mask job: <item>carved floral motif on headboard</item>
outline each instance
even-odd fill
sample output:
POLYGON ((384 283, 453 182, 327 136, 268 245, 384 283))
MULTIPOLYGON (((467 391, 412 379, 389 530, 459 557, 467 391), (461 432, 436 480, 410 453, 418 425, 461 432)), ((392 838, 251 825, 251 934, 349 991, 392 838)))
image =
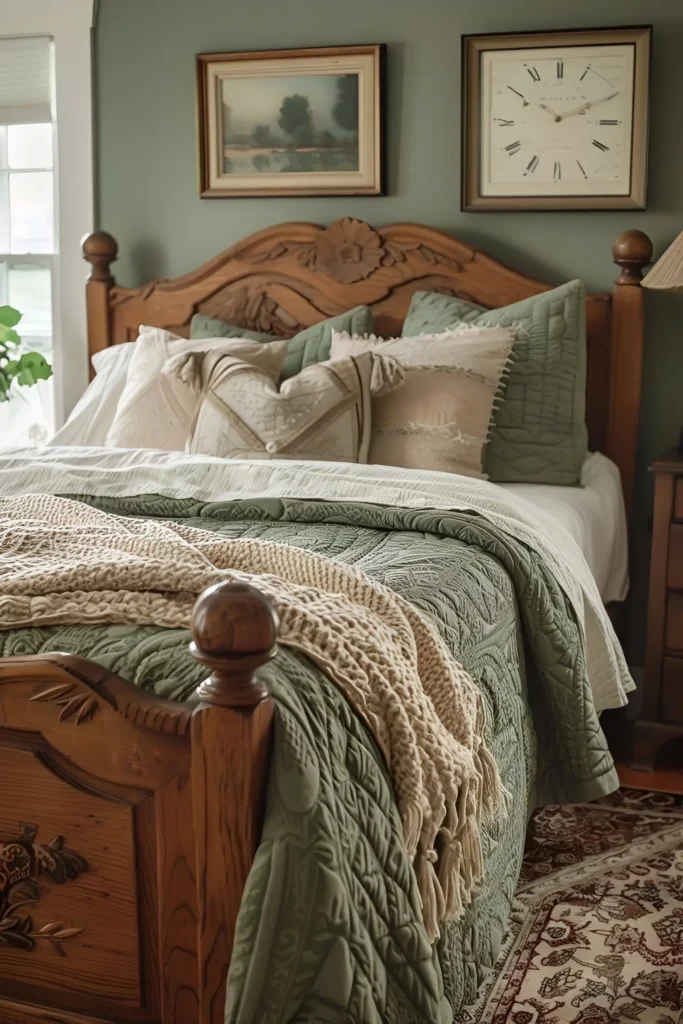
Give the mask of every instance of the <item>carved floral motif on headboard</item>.
POLYGON ((313 271, 319 271, 344 284, 351 284, 367 278, 382 266, 391 267, 407 261, 412 255, 433 266, 443 264, 461 272, 463 268, 460 262, 434 250, 419 242, 397 244, 389 240, 383 240, 379 233, 367 223, 349 218, 344 218, 323 229, 319 235, 310 242, 289 242, 279 243, 272 248, 261 251, 250 257, 251 262, 268 262, 285 257, 293 257, 298 263, 313 271))
POLYGON ((230 250, 235 261, 254 269, 228 282, 197 305, 196 311, 251 329, 287 338, 317 321, 360 303, 375 304, 396 295, 401 316, 385 316, 381 328, 388 330, 397 330, 412 293, 419 285, 430 290, 471 299, 469 292, 454 282, 454 276, 463 274, 466 266, 475 256, 475 252, 445 237, 413 225, 398 225, 380 232, 363 221, 345 218, 325 228, 318 228, 313 225, 282 225, 281 232, 268 232, 269 238, 256 236, 230 250), (462 259, 444 252, 437 246, 443 240, 462 251, 462 259), (293 236, 299 235, 302 227, 307 228, 306 237, 274 237, 291 227, 293 236), (435 234, 437 245, 429 245, 425 234, 435 234))

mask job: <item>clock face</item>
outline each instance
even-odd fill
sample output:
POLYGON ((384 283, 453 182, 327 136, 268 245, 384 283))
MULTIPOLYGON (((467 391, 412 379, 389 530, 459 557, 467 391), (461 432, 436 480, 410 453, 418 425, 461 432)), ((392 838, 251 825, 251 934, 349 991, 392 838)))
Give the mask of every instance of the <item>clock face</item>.
POLYGON ((561 47, 483 51, 481 55, 481 196, 627 196, 631 189, 631 158, 633 127, 634 46, 628 43, 603 46, 561 47))

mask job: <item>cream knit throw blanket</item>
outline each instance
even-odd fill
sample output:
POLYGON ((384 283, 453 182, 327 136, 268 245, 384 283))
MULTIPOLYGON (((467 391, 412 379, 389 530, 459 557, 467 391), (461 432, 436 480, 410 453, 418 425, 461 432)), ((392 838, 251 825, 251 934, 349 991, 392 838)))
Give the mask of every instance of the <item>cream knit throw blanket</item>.
POLYGON ((203 530, 152 520, 135 520, 104 513, 79 502, 47 495, 0 498, 0 628, 56 624, 151 624, 167 627, 188 627, 196 595, 213 583, 227 578, 252 582, 273 599, 281 620, 279 642, 303 652, 323 668, 370 728, 389 766, 408 850, 414 861, 427 932, 434 939, 442 922, 460 914, 483 871, 479 823, 484 809, 503 811, 502 789, 495 764, 483 741, 484 714, 481 697, 470 677, 453 659, 433 626, 403 599, 353 567, 282 544, 255 540, 225 540, 203 530))

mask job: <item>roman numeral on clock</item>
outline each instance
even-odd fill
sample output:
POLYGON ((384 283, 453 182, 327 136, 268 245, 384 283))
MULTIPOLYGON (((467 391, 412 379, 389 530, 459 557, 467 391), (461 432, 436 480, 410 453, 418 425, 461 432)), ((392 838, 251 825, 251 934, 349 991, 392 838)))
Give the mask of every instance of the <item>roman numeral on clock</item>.
POLYGON ((533 80, 537 82, 540 81, 540 75, 536 67, 527 68, 528 73, 529 73, 533 80))
POLYGON ((510 156, 516 155, 521 149, 521 141, 516 141, 504 147, 510 156))
POLYGON ((608 146, 601 142, 593 138, 592 144, 602 151, 605 152, 609 150, 609 146, 608 146))
POLYGON ((514 120, 509 120, 501 118, 496 118, 496 119, 500 127, 514 126, 515 123, 514 120))
POLYGON ((564 74, 564 61, 558 61, 557 66, 556 75, 557 79, 562 79, 564 74))
POLYGON ((539 157, 536 155, 534 155, 527 165, 526 169, 524 173, 533 173, 536 169, 539 163, 539 157))
POLYGON ((578 166, 582 173, 585 179, 587 179, 587 175, 584 168, 578 159, 576 161, 578 166))
POLYGON ((562 176, 561 169, 561 162, 554 162, 553 176, 554 180, 560 180, 562 176))
POLYGON ((613 126, 617 125, 621 123, 621 121, 614 119, 601 119, 598 123, 601 125, 613 126))
POLYGON ((591 65, 589 64, 586 68, 582 75, 580 77, 579 81, 582 81, 583 79, 588 73, 591 69, 591 65))

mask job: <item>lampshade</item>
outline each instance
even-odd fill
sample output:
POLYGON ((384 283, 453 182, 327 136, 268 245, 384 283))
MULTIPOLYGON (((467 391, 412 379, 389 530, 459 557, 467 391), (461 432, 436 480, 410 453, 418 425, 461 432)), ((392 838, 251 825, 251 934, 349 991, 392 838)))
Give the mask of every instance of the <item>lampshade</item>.
POLYGON ((657 261, 642 281, 642 286, 646 288, 668 291, 683 291, 683 231, 674 241, 657 261))

